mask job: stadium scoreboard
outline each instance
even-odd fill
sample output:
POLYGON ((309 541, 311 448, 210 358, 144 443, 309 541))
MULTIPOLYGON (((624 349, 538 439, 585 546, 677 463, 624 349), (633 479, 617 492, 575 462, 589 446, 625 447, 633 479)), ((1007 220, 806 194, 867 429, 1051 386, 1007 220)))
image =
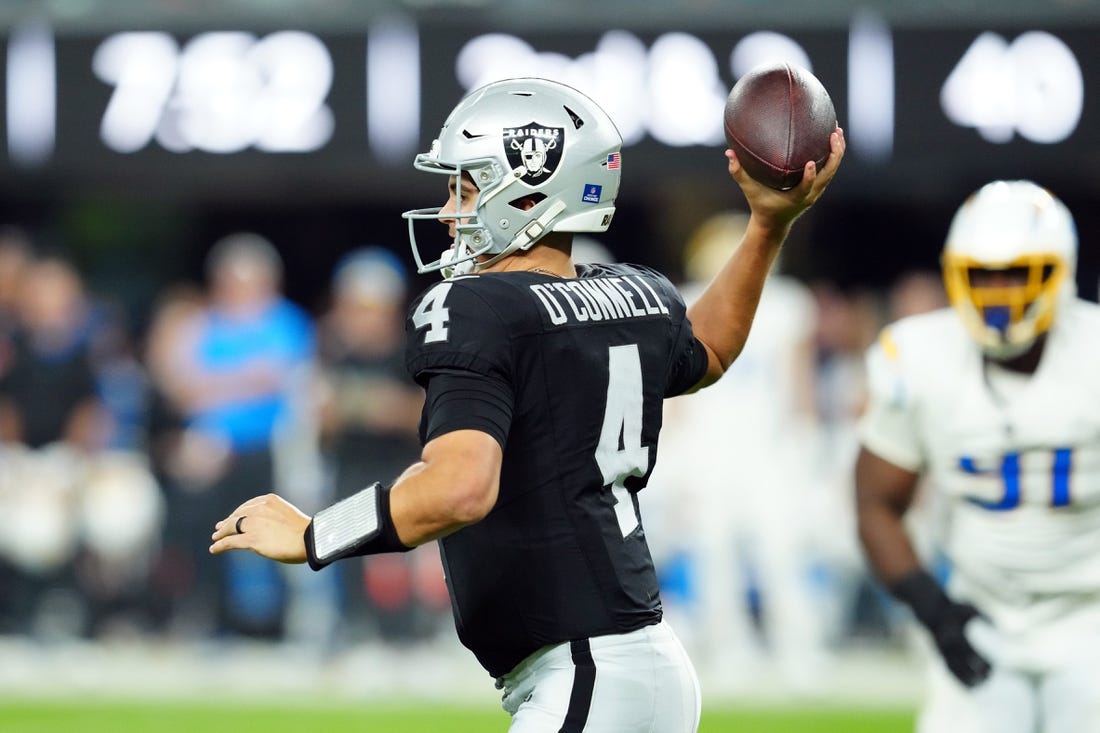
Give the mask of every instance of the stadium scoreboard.
POLYGON ((449 109, 468 89, 508 75, 544 76, 572 84, 602 103, 624 135, 624 166, 635 176, 685 176, 708 167, 716 148, 724 148, 721 110, 734 80, 757 63, 782 57, 811 69, 829 89, 849 140, 848 168, 882 179, 884 192, 931 185, 946 174, 981 179, 1002 175, 1009 160, 1017 174, 1078 181, 1091 162, 1100 162, 1100 55, 1095 53, 1100 27, 890 27, 881 17, 857 12, 843 28, 670 30, 658 33, 625 27, 598 31, 487 29, 483 26, 392 18, 351 33, 293 28, 214 28, 184 33, 160 29, 129 29, 91 34, 60 33, 41 23, 13 27, 3 40, 0 145, 0 184, 8 188, 59 182, 149 190, 151 181, 164 193, 276 191, 307 196, 319 191, 388 193, 424 183, 411 171, 411 158, 429 143, 449 109))

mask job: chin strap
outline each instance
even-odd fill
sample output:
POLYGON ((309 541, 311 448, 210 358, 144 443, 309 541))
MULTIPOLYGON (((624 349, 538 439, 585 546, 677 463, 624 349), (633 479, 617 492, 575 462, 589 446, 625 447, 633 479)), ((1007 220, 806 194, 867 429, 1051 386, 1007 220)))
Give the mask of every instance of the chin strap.
MULTIPOLYGON (((450 249, 443 252, 440 258, 440 266, 439 270, 444 280, 457 276, 468 274, 474 270, 475 261, 472 258, 459 261, 451 264, 454 260, 458 259, 458 255, 456 255, 454 249, 450 249)), ((462 248, 467 249, 463 243, 462 248)))

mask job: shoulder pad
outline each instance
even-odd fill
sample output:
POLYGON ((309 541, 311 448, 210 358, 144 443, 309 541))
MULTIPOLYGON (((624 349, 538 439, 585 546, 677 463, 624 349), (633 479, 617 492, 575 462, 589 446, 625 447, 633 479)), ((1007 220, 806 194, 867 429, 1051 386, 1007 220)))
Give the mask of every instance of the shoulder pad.
POLYGON ((443 369, 458 369, 507 376, 510 370, 510 339, 507 327, 501 315, 509 306, 508 301, 497 303, 500 298, 508 296, 506 291, 480 287, 480 277, 450 279, 431 286, 412 303, 406 323, 406 365, 413 378, 423 382, 421 376, 424 372, 443 369))

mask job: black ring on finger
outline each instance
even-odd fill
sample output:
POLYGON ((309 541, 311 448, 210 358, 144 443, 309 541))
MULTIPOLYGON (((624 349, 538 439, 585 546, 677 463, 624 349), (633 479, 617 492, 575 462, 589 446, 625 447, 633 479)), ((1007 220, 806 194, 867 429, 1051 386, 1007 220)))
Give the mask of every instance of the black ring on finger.
POLYGON ((242 521, 246 518, 243 514, 242 516, 238 517, 235 524, 235 530, 237 534, 242 534, 245 532, 242 528, 242 521))

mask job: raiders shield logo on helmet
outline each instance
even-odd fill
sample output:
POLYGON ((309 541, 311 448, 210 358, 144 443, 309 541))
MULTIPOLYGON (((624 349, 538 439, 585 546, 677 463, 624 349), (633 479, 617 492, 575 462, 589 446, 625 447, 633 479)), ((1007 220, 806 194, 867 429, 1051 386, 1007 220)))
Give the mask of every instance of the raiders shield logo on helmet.
POLYGON ((513 170, 521 166, 526 170, 520 179, 531 185, 539 185, 550 179, 556 170, 560 161, 564 142, 564 127, 547 127, 534 121, 524 126, 503 129, 503 139, 507 158, 513 170))

